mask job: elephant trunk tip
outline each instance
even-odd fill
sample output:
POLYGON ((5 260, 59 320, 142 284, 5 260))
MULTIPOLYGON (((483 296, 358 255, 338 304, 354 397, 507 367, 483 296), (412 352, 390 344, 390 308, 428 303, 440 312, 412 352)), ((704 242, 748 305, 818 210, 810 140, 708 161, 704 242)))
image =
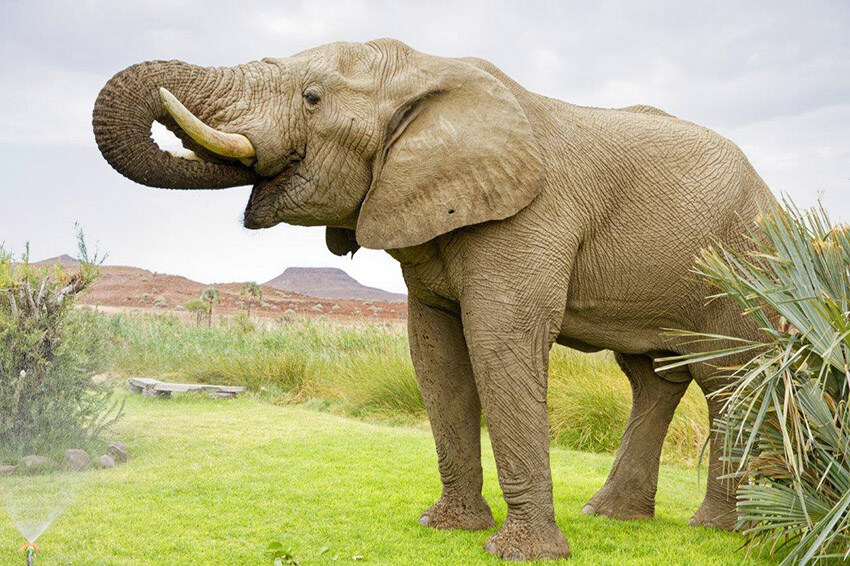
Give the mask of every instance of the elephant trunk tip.
MULTIPOLYGON (((214 189, 253 184, 260 178, 253 170, 242 163, 209 162, 199 158, 189 159, 161 150, 152 138, 151 127, 154 121, 172 120, 172 115, 163 100, 160 89, 166 89, 182 107, 179 98, 188 99, 217 81, 210 81, 210 74, 221 73, 222 69, 210 69, 192 66, 178 61, 154 61, 131 66, 112 77, 101 90, 94 104, 92 123, 95 139, 101 154, 114 169, 131 180, 152 187, 179 189, 214 189)), ((208 129, 222 135, 218 138, 236 148, 234 157, 250 160, 246 155, 254 151, 246 137, 232 138, 236 135, 208 129)))

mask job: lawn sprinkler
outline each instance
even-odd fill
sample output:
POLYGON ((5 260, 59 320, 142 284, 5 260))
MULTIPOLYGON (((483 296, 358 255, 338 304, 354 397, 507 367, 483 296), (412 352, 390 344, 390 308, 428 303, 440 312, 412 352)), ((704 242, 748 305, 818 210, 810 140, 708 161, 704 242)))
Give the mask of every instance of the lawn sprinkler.
POLYGON ((34 566, 34 558, 35 552, 41 550, 36 544, 31 542, 27 542, 20 550, 21 553, 26 553, 26 562, 27 566, 34 566))

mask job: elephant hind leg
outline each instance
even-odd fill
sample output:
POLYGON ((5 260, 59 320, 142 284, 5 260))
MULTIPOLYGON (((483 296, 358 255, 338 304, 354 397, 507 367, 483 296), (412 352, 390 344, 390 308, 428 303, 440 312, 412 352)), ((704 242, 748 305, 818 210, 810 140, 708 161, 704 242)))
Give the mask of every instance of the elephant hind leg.
POLYGON ((652 518, 654 514, 655 498, 661 451, 668 427, 678 404, 688 387, 691 377, 687 370, 663 378, 655 373, 652 358, 646 355, 621 354, 615 353, 616 360, 630 381, 633 398, 632 410, 613 465, 606 483, 583 508, 583 513, 600 515, 620 519, 652 518))
MULTIPOLYGON (((688 523, 692 526, 702 526, 718 528, 724 530, 733 530, 737 521, 736 504, 736 486, 733 481, 720 479, 724 472, 721 458, 723 451, 723 440, 720 434, 712 433, 709 444, 708 468, 706 494, 701 506, 688 523)), ((710 428, 714 430, 715 420, 720 417, 723 401, 710 396, 713 392, 723 385, 713 374, 711 368, 703 363, 691 367, 696 381, 706 396, 710 428)))

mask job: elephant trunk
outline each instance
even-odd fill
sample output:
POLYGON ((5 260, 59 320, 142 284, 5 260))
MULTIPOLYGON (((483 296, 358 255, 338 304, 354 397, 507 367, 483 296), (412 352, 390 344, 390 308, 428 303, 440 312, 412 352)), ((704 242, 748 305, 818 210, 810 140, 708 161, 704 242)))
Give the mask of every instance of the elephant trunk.
POLYGON ((261 178, 253 169, 242 164, 215 159, 209 161, 182 158, 161 150, 151 137, 151 125, 155 120, 163 123, 183 139, 191 143, 175 124, 164 103, 160 90, 164 88, 179 100, 196 116, 204 115, 204 105, 210 106, 208 101, 226 99, 233 96, 233 91, 244 78, 241 68, 207 68, 191 65, 178 61, 155 61, 134 65, 115 75, 102 89, 95 103, 93 114, 93 129, 99 150, 110 165, 123 175, 138 183, 154 187, 177 189, 214 189, 253 184, 261 178))

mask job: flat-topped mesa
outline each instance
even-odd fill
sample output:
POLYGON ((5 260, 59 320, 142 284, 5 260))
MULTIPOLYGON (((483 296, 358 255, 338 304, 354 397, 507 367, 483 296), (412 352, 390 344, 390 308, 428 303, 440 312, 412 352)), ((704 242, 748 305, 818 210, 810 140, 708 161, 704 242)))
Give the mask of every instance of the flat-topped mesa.
POLYGON ((289 267, 282 274, 272 279, 264 284, 280 290, 327 299, 347 299, 370 300, 393 302, 402 302, 407 300, 406 295, 363 285, 343 270, 337 268, 289 267))

